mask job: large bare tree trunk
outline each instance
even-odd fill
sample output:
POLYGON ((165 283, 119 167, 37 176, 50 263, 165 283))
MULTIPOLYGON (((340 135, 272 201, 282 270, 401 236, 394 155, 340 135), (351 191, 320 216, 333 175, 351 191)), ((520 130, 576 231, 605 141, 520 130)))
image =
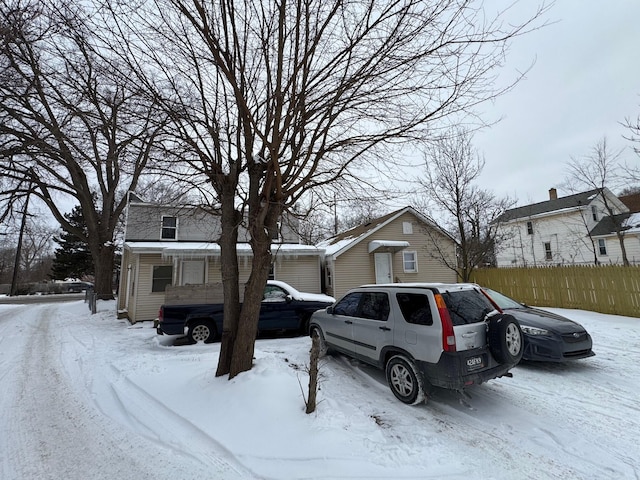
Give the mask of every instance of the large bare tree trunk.
MULTIPOLYGON (((239 287, 239 275, 237 251, 238 227, 241 221, 241 213, 236 210, 231 200, 222 203, 222 232, 219 242, 221 249, 223 290, 224 294, 224 307, 223 326, 220 355, 216 372, 216 376, 223 376, 230 372, 231 365, 238 328, 238 323, 240 312, 239 287)), ((226 192, 233 197, 234 191, 226 192)))

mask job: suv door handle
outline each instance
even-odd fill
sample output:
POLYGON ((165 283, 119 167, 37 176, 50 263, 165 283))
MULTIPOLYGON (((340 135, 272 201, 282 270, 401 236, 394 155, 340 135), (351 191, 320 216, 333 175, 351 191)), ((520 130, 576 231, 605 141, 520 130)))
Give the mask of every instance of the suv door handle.
POLYGON ((345 323, 347 324, 351 324, 354 322, 347 320, 345 320, 345 323))
POLYGON ((468 333, 462 334, 462 337, 465 338, 470 338, 475 337, 476 333, 477 332, 472 332, 468 333))
POLYGON ((391 329, 387 327, 382 326, 378 328, 381 330, 386 331, 391 331, 391 329))

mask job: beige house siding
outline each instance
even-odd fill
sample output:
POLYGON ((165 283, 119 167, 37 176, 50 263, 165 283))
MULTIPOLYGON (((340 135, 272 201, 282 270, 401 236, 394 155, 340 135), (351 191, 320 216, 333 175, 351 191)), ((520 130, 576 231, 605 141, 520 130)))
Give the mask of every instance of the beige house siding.
POLYGON ((445 266, 443 262, 438 260, 434 245, 434 239, 440 242, 451 258, 455 258, 455 245, 452 240, 422 222, 409 212, 406 212, 399 217, 370 235, 337 257, 334 262, 328 262, 327 267, 332 269, 332 286, 327 288, 328 292, 337 298, 341 297, 349 290, 363 284, 376 282, 374 252, 368 253, 369 242, 376 240, 408 241, 410 245, 403 251, 415 251, 417 255, 417 272, 404 272, 402 251, 392 253, 392 277, 394 282, 457 282, 456 273, 445 266), (403 222, 409 222, 412 226, 412 233, 403 233, 403 222))
MULTIPOLYGON (((163 259, 160 254, 141 254, 139 257, 137 276, 137 280, 134 289, 135 300, 134 315, 129 317, 131 321, 144 321, 156 319, 159 308, 164 302, 164 292, 151 292, 152 286, 153 266, 160 265, 174 265, 170 259, 163 259)), ((176 272, 174 268, 173 274, 175 279, 176 272)))
MULTIPOLYGON (((126 250, 123 256, 123 264, 124 276, 128 265, 132 264, 132 287, 129 293, 134 293, 129 299, 127 318, 133 323, 140 321, 147 321, 155 319, 160 306, 165 302, 165 295, 161 292, 151 292, 152 286, 153 266, 160 265, 174 265, 173 284, 178 285, 181 265, 180 259, 163 258, 162 254, 144 254, 136 255, 126 250)), ((276 257, 275 278, 288 283, 299 291, 314 293, 321 293, 320 270, 320 260, 318 256, 312 255, 281 255, 276 257)), ((220 257, 207 257, 205 279, 207 284, 222 283, 220 257)), ((240 256, 239 261, 240 284, 244 284, 248 281, 251 271, 251 256, 240 256)), ((121 282, 118 309, 124 309, 126 304, 126 278, 121 282)), ((188 260, 198 259, 194 257, 188 260)))
POLYGON ((321 287, 320 258, 317 256, 303 255, 295 257, 293 256, 283 256, 277 255, 275 265, 275 279, 286 282, 298 291, 312 293, 321 293, 321 287))

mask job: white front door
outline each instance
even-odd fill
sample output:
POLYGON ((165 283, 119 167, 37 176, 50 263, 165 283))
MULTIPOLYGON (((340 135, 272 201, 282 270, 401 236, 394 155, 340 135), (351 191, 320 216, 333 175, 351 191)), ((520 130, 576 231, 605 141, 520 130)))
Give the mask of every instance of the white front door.
POLYGON ((392 283, 392 260, 391 253, 374 253, 376 282, 377 284, 392 283))

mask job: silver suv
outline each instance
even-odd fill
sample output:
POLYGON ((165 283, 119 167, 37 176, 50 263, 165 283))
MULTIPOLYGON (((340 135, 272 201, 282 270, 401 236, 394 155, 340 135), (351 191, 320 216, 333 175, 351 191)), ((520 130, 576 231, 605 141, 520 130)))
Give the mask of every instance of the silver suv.
POLYGON ((521 359, 523 351, 523 337, 520 327, 512 316, 501 313, 499 309, 475 284, 430 284, 407 284, 366 285, 350 291, 334 305, 313 314, 310 323, 310 335, 318 334, 323 349, 337 351, 385 370, 388 383, 395 396, 404 403, 415 404, 422 402, 431 386, 462 390, 466 387, 505 375, 521 359))

